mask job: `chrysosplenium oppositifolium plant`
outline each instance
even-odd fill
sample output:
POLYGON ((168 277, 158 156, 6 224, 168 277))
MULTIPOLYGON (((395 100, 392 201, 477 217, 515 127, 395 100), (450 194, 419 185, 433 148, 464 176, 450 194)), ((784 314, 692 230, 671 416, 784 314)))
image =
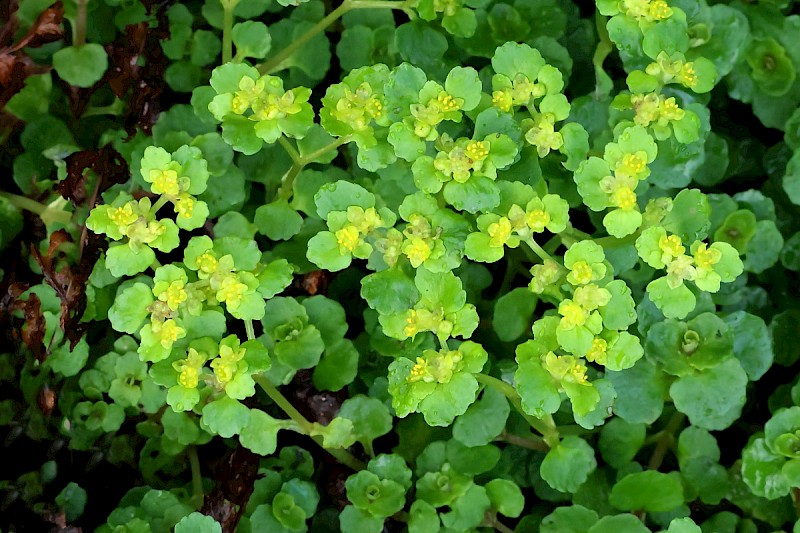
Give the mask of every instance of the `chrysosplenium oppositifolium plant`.
POLYGON ((677 533, 798 531, 800 500, 800 396, 797 349, 800 206, 800 21, 792 1, 598 0, 595 6, 548 0, 347 0, 340 4, 259 0, 35 2, 28 0, 15 13, 15 24, 32 28, 8 57, 25 65, 52 62, 53 72, 31 72, 5 101, 21 132, 11 167, 17 193, 0 195, 1 241, 9 258, 2 312, 15 320, 24 347, 3 356, 1 379, 21 392, 0 404, 0 423, 34 441, 57 440, 73 453, 132 473, 109 508, 92 504, 103 492, 50 457, 0 483, 40 515, 104 532, 475 532, 677 533), (24 62, 15 54, 63 15, 72 23, 72 42, 32 47, 24 62), (38 214, 37 230, 24 230, 21 208, 38 214))

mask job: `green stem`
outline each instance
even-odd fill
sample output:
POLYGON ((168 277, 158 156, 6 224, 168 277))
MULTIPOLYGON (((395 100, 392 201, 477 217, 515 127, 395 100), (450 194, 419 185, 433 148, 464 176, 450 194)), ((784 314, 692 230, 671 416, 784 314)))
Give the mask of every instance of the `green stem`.
POLYGON ((77 7, 75 20, 74 18, 72 45, 75 47, 80 47, 86 44, 86 30, 87 8, 88 0, 75 0, 76 6, 77 7))
POLYGON ((320 156, 352 140, 350 136, 339 137, 330 143, 312 152, 302 156, 299 153, 285 137, 281 136, 279 141, 287 152, 293 161, 293 165, 287 171, 282 178, 280 186, 276 197, 279 199, 288 200, 292 197, 294 183, 297 177, 304 167, 312 162, 320 156))
POLYGON ((334 22, 353 8, 354 1, 350 0, 345 0, 344 2, 317 23, 289 45, 267 61, 258 65, 257 68, 261 74, 270 74, 281 69, 281 64, 314 37, 319 33, 323 31, 334 22))
POLYGON ((497 438, 497 440, 528 449, 545 452, 549 450, 549 446, 540 437, 534 436, 525 437, 509 433, 504 430, 497 438))
POLYGON ((281 135, 278 140, 281 145, 285 150, 292 160, 294 164, 298 163, 300 159, 300 155, 298 151, 290 142, 285 136, 281 135))
POLYGON ((599 39, 592 61, 594 67, 596 79, 596 84, 594 96, 596 100, 608 95, 613 88, 613 82, 603 68, 603 63, 608 55, 612 52, 613 48, 606 26, 606 18, 597 11, 595 19, 596 27, 599 39))
POLYGON ((481 525, 481 526, 494 528, 497 531, 501 533, 515 533, 512 529, 500 522, 497 518, 496 513, 491 512, 487 512, 481 525))
POLYGON ((124 105, 123 101, 119 99, 116 99, 112 104, 105 106, 88 106, 81 116, 81 118, 92 116, 107 115, 118 116, 124 111, 124 105))
POLYGON ((254 340, 255 336, 253 322, 252 320, 246 319, 244 321, 246 333, 248 340, 254 340))
POLYGON ((154 271, 161 267, 162 266, 158 259, 154 259, 150 266, 150 268, 154 271))
POLYGON ((233 54, 232 35, 233 19, 233 11, 240 0, 220 0, 223 10, 223 28, 222 51, 222 62, 223 64, 231 61, 233 54))
POLYGON ((191 501, 194 509, 198 510, 202 507, 204 499, 204 491, 202 481, 201 468, 197 451, 196 446, 193 445, 188 447, 188 453, 190 464, 192 480, 192 492, 191 501))
POLYGON ((524 241, 531 249, 543 262, 550 261, 555 262, 558 264, 547 251, 544 250, 531 236, 524 241))
POLYGON ((160 209, 168 202, 168 200, 165 195, 161 195, 156 203, 151 206, 150 213, 151 216, 155 216, 160 209))
POLYGON ((685 418, 683 413, 676 411, 671 418, 663 430, 659 434, 656 444, 648 464, 648 469, 653 470, 658 470, 664 460, 666 453, 673 445, 675 441, 675 433, 681 426, 685 418))
POLYGON ((304 166, 304 165, 298 163, 294 163, 281 179, 281 184, 277 194, 277 199, 289 200, 292 195, 294 182, 304 166))
POLYGON ((611 248, 623 246, 629 244, 635 243, 640 234, 640 230, 638 230, 632 234, 625 237, 619 238, 612 236, 603 237, 592 240, 604 248, 611 248))
POLYGON ((791 495, 792 499, 795 509, 796 516, 800 519, 800 488, 794 487, 791 490, 791 495))
MULTIPOLYGON (((256 374, 251 377, 281 409, 290 419, 296 423, 300 431, 306 435, 311 435, 314 424, 305 418, 271 382, 265 376, 256 374)), ((339 449, 329 449, 324 447, 321 436, 311 437, 317 444, 341 463, 352 468, 354 470, 362 470, 366 468, 365 464, 357 459, 345 450, 339 449)))
POLYGON ((278 390, 266 377, 259 375, 252 375, 254 380, 266 393, 284 412, 288 416, 299 426, 303 433, 307 434, 311 433, 313 424, 304 417, 278 390))
MULTIPOLYGON (((45 205, 27 197, 0 191, 0 196, 6 199, 17 208, 29 211, 38 215, 47 226, 53 223, 60 223, 65 225, 69 223, 72 217, 72 213, 59 208, 54 208, 49 205, 45 205)), ((53 204, 57 204, 62 202, 55 201, 53 204)))
POLYGON ((366 469, 366 464, 360 461, 347 451, 342 449, 327 449, 322 446, 322 437, 314 437, 313 440, 328 453, 334 457, 339 462, 351 468, 352 470, 359 471, 366 469))
POLYGON ((349 134, 338 138, 326 145, 301 157, 299 160, 304 165, 312 163, 319 157, 330 151, 335 149, 344 144, 348 143, 353 139, 349 134))
POLYGON ((547 415, 541 419, 537 418, 526 413, 522 406, 521 398, 513 386, 497 378, 480 373, 473 374, 477 381, 485 385, 493 388, 505 396, 519 413, 529 424, 534 429, 542 435, 547 446, 550 448, 557 446, 560 440, 559 432, 551 415, 547 415))
POLYGON ((356 9, 381 8, 398 9, 406 11, 412 19, 414 15, 409 9, 412 5, 410 1, 376 0, 345 0, 340 5, 289 45, 274 56, 257 67, 261 74, 269 74, 282 69, 282 63, 319 33, 323 31, 349 11, 356 9))

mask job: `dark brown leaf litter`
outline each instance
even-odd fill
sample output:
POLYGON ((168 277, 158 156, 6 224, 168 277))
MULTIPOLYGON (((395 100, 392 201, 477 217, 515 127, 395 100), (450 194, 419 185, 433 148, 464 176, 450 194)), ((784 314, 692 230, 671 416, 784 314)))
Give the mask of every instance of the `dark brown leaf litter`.
POLYGON ((62 39, 64 34, 63 23, 63 7, 60 0, 43 11, 28 31, 19 40, 15 41, 14 37, 19 28, 18 9, 18 0, 12 0, 8 2, 0 2, 0 20, 6 21, 0 28, 0 108, 4 107, 9 100, 24 87, 26 78, 31 75, 43 73, 50 70, 49 66, 38 65, 25 54, 23 49, 27 47, 38 47, 44 44, 62 39))
POLYGON ((205 497, 201 512, 213 518, 221 524, 223 533, 234 533, 243 514, 254 489, 254 484, 257 478, 260 457, 244 447, 238 446, 228 452, 218 464, 214 472, 215 486, 205 497))
POLYGON ((125 183, 130 178, 130 172, 127 163, 121 154, 109 144, 102 148, 94 150, 85 150, 74 153, 66 158, 66 166, 67 174, 66 178, 56 184, 55 190, 65 198, 79 205, 86 202, 88 194, 86 188, 87 170, 92 172, 97 176, 97 180, 94 191, 91 195, 89 209, 93 207, 98 195, 113 185, 125 183))

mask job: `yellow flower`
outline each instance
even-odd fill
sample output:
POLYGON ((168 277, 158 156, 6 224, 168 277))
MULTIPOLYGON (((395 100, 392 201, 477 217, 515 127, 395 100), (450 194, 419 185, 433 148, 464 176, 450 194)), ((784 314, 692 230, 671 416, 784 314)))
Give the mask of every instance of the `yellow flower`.
POLYGON ((583 326, 588 318, 588 314, 581 305, 569 299, 565 299, 559 304, 558 313, 562 315, 561 326, 567 330, 577 327, 583 326))
POLYGON ((232 275, 227 277, 223 280, 221 288, 216 292, 216 299, 221 302, 225 302, 228 307, 235 310, 241 303, 242 298, 248 289, 247 285, 241 283, 235 275, 232 275))
POLYGON ((612 191, 611 198, 612 203, 624 211, 632 211, 637 205, 637 197, 634 191, 629 187, 621 186, 612 191))
POLYGON ((542 232, 550 222, 551 220, 550 214, 541 209, 535 209, 526 213, 525 220, 526 225, 534 232, 542 232))
POLYGON ((586 284, 592 281, 594 277, 594 273, 591 266, 585 261, 581 260, 574 263, 571 269, 570 280, 573 284, 578 285, 586 284))
POLYGON ((630 177, 637 178, 646 170, 646 154, 643 152, 639 152, 635 153, 626 153, 617 164, 615 171, 619 174, 630 177))
POLYGON ((677 75, 678 81, 686 87, 691 88, 696 85, 698 80, 692 62, 687 62, 682 65, 680 70, 677 75))
POLYGON ((160 324, 157 323, 152 326, 153 332, 160 338, 160 342, 163 348, 170 349, 175 341, 181 338, 185 337, 186 333, 185 329, 177 325, 174 319, 168 319, 160 324))
POLYGON ((654 21, 663 20, 668 18, 672 16, 673 12, 667 3, 663 0, 655 0, 651 1, 648 7, 648 15, 649 19, 654 21))
POLYGON ((501 217, 497 222, 489 225, 487 231, 490 237, 489 245, 493 247, 503 247, 507 242, 511 234, 512 229, 510 221, 505 217, 501 217))
POLYGON ((433 377, 429 375, 428 370, 428 364, 426 360, 421 357, 416 357, 416 364, 412 368, 409 374, 408 382, 414 382, 423 381, 430 382, 434 381, 433 377))
POLYGON ((470 140, 465 147, 464 152, 468 158, 474 161, 483 161, 489 154, 490 146, 488 142, 482 141, 470 140))
POLYGON ((204 274, 209 275, 213 274, 217 270, 218 262, 214 255, 209 250, 195 259, 195 264, 199 271, 204 274))
POLYGON ((608 343, 603 339, 598 337, 593 340, 592 345, 585 357, 588 361, 597 363, 601 365, 605 365, 607 361, 607 353, 608 343))
POLYGON ((358 230, 355 226, 350 225, 336 231, 335 234, 336 239, 341 251, 351 252, 358 246, 360 239, 360 234, 358 230))
POLYGON ((701 243, 697 245, 694 254, 694 260, 697 267, 706 270, 712 270, 713 265, 719 262, 722 257, 722 253, 718 250, 713 248, 708 249, 706 243, 701 243))
POLYGON ((186 388, 197 388, 199 381, 199 375, 206 358, 193 348, 189 348, 186 359, 176 361, 172 364, 173 368, 180 373, 178 379, 179 384, 186 388))
POLYGON ((181 218, 185 218, 187 219, 192 217, 195 205, 195 199, 191 196, 187 194, 183 194, 178 197, 175 202, 175 210, 181 218))
POLYGON ((408 258, 414 268, 418 267, 430 257, 432 249, 427 240, 418 237, 414 237, 405 241, 402 247, 402 251, 408 258))
POLYGON ((492 105, 502 111, 507 112, 511 110, 512 104, 512 97, 510 89, 506 88, 507 89, 497 90, 492 93, 492 105))
POLYGON ((445 91, 441 91, 437 97, 437 102, 440 108, 444 112, 448 112, 460 110, 461 104, 457 101, 462 99, 457 99, 450 95, 445 91))
POLYGON ((130 201, 121 207, 108 207, 108 218, 121 229, 125 228, 136 221, 139 217, 134 213, 132 203, 130 201))
POLYGON ((375 119, 379 119, 383 114, 383 105, 381 101, 376 97, 371 97, 365 104, 365 110, 371 117, 375 119))
POLYGON ((403 332, 406 337, 413 337, 419 332, 418 315, 416 310, 410 309, 407 313, 405 322, 406 322, 403 332))
POLYGON ((660 111, 660 116, 666 120, 673 121, 680 120, 685 116, 685 111, 678 106, 673 96, 668 98, 664 99, 660 106, 659 113, 660 111))
POLYGON ((264 91, 265 83, 265 79, 254 80, 248 76, 244 76, 239 83, 239 90, 235 92, 231 103, 232 111, 237 114, 244 114, 253 103, 260 98, 264 91))
POLYGON ((182 280, 175 280, 170 283, 166 290, 159 294, 159 300, 166 302, 167 306, 173 311, 177 310, 180 304, 184 302, 187 298, 187 293, 185 289, 185 282, 182 280))
POLYGON ((173 170, 152 169, 149 174, 149 178, 151 183, 151 189, 154 194, 163 194, 169 196, 176 196, 180 193, 180 189, 177 172, 173 170))
POLYGON ((662 261, 666 263, 671 261, 672 259, 682 255, 685 253, 685 248, 682 244, 679 236, 675 235, 663 236, 659 239, 658 245, 662 252, 663 252, 662 261))

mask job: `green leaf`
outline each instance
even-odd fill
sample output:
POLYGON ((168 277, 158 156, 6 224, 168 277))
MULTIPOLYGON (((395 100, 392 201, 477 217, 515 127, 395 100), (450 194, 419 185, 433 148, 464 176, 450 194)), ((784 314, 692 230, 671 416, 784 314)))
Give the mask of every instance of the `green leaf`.
POLYGON ((480 101, 482 87, 476 71, 470 67, 455 67, 449 73, 445 81, 445 89, 451 96, 464 99, 461 109, 465 111, 469 111, 476 107, 480 101))
POLYGON ((533 312, 538 301, 535 295, 526 288, 517 288, 501 296, 495 303, 492 325, 500 340, 507 342, 515 340, 529 330, 532 320, 533 312))
POLYGON ((291 531, 302 531, 305 529, 307 516, 305 510, 299 505, 291 494, 281 491, 273 497, 272 508, 273 516, 282 526, 291 531))
POLYGON ((135 251, 131 247, 126 244, 112 244, 106 252, 106 266, 114 277, 132 276, 145 271, 153 262, 156 258, 155 254, 151 248, 144 246, 135 251))
POLYGON ((632 297, 630 289, 624 281, 620 280, 613 280, 604 287, 611 293, 611 300, 604 306, 599 309, 600 314, 603 319, 603 324, 607 329, 622 330, 626 329, 631 325, 635 323, 637 317, 635 309, 635 303, 632 297))
POLYGON ((240 57, 249 57, 261 59, 267 56, 271 48, 271 38, 268 32, 266 25, 258 21, 247 20, 243 22, 235 24, 232 29, 232 41, 236 48, 236 55, 240 57))
POLYGON ((402 312, 413 307, 419 298, 419 292, 412 279, 399 269, 390 269, 368 275, 362 279, 361 297, 366 300, 368 305, 382 314, 390 314, 402 312))
POLYGON ((613 418, 603 425, 598 443, 598 448, 604 460, 615 468, 619 469, 632 461, 646 440, 646 426, 642 424, 632 424, 620 418, 613 418))
POLYGON ((706 195, 696 189, 684 189, 678 193, 673 200, 672 207, 663 220, 662 225, 667 232, 678 235, 683 242, 692 242, 705 239, 711 225, 709 217, 711 210, 706 195))
POLYGON ((569 435, 565 437, 555 448, 551 448, 542 462, 540 469, 541 477, 554 489, 564 492, 573 493, 577 491, 581 484, 585 482, 589 475, 597 466, 592 447, 584 440, 576 436, 569 435))
POLYGON ((497 48, 491 62, 493 69, 497 74, 501 74, 513 79, 517 74, 521 74, 527 77, 529 81, 533 81, 538 77, 539 70, 546 64, 540 53, 535 49, 526 44, 519 44, 509 42, 497 48))
POLYGON ((530 415, 539 417, 556 412, 561 404, 561 399, 556 382, 546 369, 542 366, 539 353, 535 347, 534 341, 528 341, 516 347, 517 359, 519 366, 514 375, 515 387, 521 398, 523 409, 530 415))
POLYGON ((432 426, 446 426, 451 424, 456 417, 465 413, 467 409, 475 400, 479 385, 471 373, 460 372, 453 375, 449 383, 440 385, 420 402, 419 411, 423 413, 426 422, 432 426))
POLYGON ((87 500, 87 491, 74 482, 69 482, 56 497, 55 502, 60 508, 64 510, 66 521, 73 522, 79 518, 83 513, 87 500))
POLYGON ((389 479, 394 481, 403 486, 407 491, 411 486, 412 472, 402 457, 396 454, 381 454, 370 460, 367 467, 369 471, 375 474, 382 479, 389 479))
POLYGON ((405 489, 402 485, 391 479, 381 479, 371 471, 363 470, 347 478, 345 485, 348 498, 354 507, 366 511, 374 517, 383 518, 389 517, 403 508, 405 504, 405 489))
POLYGON ((506 422, 510 412, 510 407, 507 400, 503 394, 492 388, 486 387, 480 399, 472 404, 463 415, 457 417, 453 426, 453 437, 468 447, 481 446, 491 443, 505 428, 506 422))
POLYGON ((708 371, 680 378, 670 388, 670 394, 677 409, 686 414, 693 425, 710 430, 721 430, 730 426, 740 415, 746 399, 747 375, 736 358, 731 358, 708 371))
POLYGON ((749 380, 755 381, 761 378, 772 365, 774 358, 771 336, 764 320, 759 317, 743 311, 737 311, 726 316, 725 321, 728 325, 733 337, 733 353, 747 374, 749 380))
POLYGON ((117 331, 130 334, 137 333, 150 313, 148 306, 153 303, 153 295, 151 287, 143 283, 136 283, 123 289, 116 297, 113 304, 109 310, 108 317, 113 328, 117 331))
POLYGON ((440 529, 440 519, 435 507, 423 500, 417 498, 411 506, 409 513, 410 517, 408 523, 408 527, 409 533, 437 533, 440 529))
POLYGON ((668 318, 684 319, 695 307, 696 303, 696 298, 689 288, 685 284, 681 284, 674 288, 669 285, 666 276, 653 280, 647 286, 647 292, 650 299, 663 314, 668 318))
POLYGON ((282 423, 261 410, 251 408, 248 423, 239 432, 239 438, 242 445, 257 454, 266 456, 274 453, 277 447, 277 435, 279 430, 282 429, 282 423))
POLYGON ((466 211, 473 214, 483 211, 488 211, 499 205, 500 201, 499 192, 496 185, 491 179, 481 176, 472 176, 466 183, 460 183, 455 181, 451 181, 446 184, 444 188, 444 197, 447 202, 458 210, 462 211, 466 211))
POLYGON ((599 520, 596 512, 580 505, 573 505, 559 507, 542 519, 540 533, 584 533, 599 520))
POLYGON ((649 360, 640 360, 631 368, 618 372, 609 370, 606 374, 606 378, 610 380, 617 393, 617 398, 613 409, 616 414, 629 423, 653 424, 662 413, 667 385, 662 373, 649 360))
MULTIPOLYGON (((592 387, 595 391, 591 398, 590 403, 591 407, 579 409, 574 394, 570 395, 570 392, 565 383, 565 388, 573 404, 574 417, 576 422, 582 427, 589 429, 603 425, 605 419, 611 416, 611 409, 616 398, 616 393, 613 387, 609 381, 605 379, 600 379, 592 382, 592 387)), ((590 387, 581 386, 579 390, 584 391, 590 387)))
POLYGON ((445 527, 460 531, 465 531, 478 526, 482 521, 486 511, 490 508, 491 502, 486 493, 485 488, 477 485, 471 485, 463 495, 450 504, 450 512, 444 513, 440 516, 442 523, 445 527))
POLYGON ((318 215, 323 219, 327 219, 329 214, 334 211, 346 211, 348 206, 358 206, 364 209, 375 206, 375 196, 362 187, 358 185, 345 181, 340 180, 336 182, 323 185, 318 191, 314 197, 318 215))
POLYGON ((269 204, 259 206, 255 213, 254 221, 260 233, 265 235, 272 240, 288 240, 300 231, 303 221, 302 216, 296 211, 284 200, 277 200, 269 204))
POLYGON ((622 514, 611 516, 604 516, 598 522, 588 529, 586 533, 649 533, 650 531, 641 521, 637 516, 630 514, 622 514))
POLYGON ((344 401, 337 416, 352 420, 354 431, 360 441, 371 444, 373 440, 392 431, 392 417, 387 406, 379 400, 362 395, 356 395, 344 401))
POLYGON ((306 255, 309 261, 321 268, 334 272, 342 270, 348 267, 352 261, 352 255, 348 253, 342 253, 336 237, 334 233, 327 231, 322 231, 313 236, 308 242, 306 255))
POLYGON ((786 462, 786 458, 774 454, 768 447, 764 438, 756 438, 745 447, 742 453, 742 479, 754 494, 770 499, 781 498, 789 493, 791 486, 789 482, 783 474, 782 469, 786 462))
POLYGON ((384 518, 374 516, 365 510, 360 509, 348 504, 344 509, 339 516, 339 521, 342 529, 348 531, 355 533, 382 533, 384 524, 384 518))
POLYGON ((175 526, 174 533, 222 533, 222 528, 220 524, 210 516, 205 515, 195 511, 181 519, 175 526))
POLYGON ((77 87, 86 88, 90 87, 100 80, 108 67, 108 56, 103 46, 96 43, 89 43, 82 46, 66 46, 53 54, 53 67, 61 78, 68 83, 77 87))
POLYGON ((673 510, 684 503, 684 496, 680 476, 674 472, 666 474, 652 470, 629 474, 624 477, 613 486, 609 499, 610 503, 619 510, 630 511, 663 512, 673 510))
POLYGON ((515 518, 521 514, 525 503, 525 499, 518 485, 512 481, 505 479, 497 478, 488 482, 485 486, 486 492, 491 502, 492 506, 498 513, 508 517, 515 518))
POLYGON ((360 354, 350 339, 341 339, 333 343, 326 345, 326 349, 318 364, 314 367, 313 380, 314 386, 321 390, 337 391, 354 381, 357 375, 360 354))
POLYGON ((228 438, 241 432, 246 427, 250 420, 251 412, 247 407, 238 401, 227 396, 221 398, 213 401, 205 405, 202 410, 202 414, 201 423, 208 427, 210 431, 224 438, 228 438))

